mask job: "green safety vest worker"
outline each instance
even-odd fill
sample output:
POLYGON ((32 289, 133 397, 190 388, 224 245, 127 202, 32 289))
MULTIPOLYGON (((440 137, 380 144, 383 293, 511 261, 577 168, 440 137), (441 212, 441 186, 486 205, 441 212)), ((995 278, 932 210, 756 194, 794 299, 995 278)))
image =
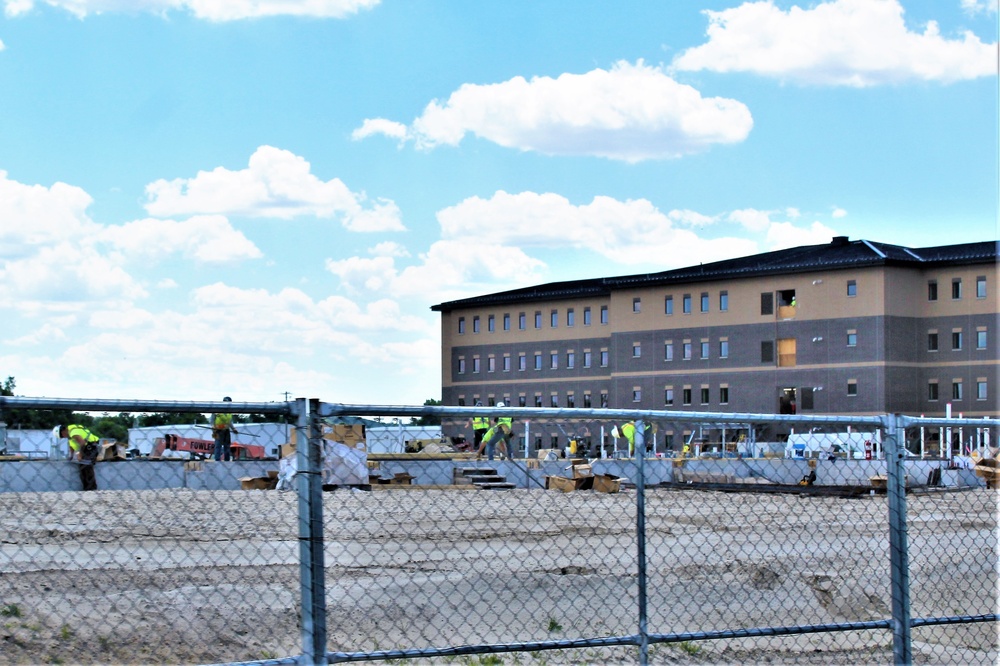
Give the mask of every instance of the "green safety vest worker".
POLYGON ((76 424, 67 425, 67 435, 70 448, 75 452, 79 453, 86 444, 93 444, 95 445, 99 442, 100 438, 92 433, 86 427, 76 424))
POLYGON ((231 426, 233 417, 232 414, 224 413, 214 414, 214 430, 228 430, 231 426))
POLYGON ((487 430, 490 426, 488 417, 473 417, 472 422, 474 430, 487 430))

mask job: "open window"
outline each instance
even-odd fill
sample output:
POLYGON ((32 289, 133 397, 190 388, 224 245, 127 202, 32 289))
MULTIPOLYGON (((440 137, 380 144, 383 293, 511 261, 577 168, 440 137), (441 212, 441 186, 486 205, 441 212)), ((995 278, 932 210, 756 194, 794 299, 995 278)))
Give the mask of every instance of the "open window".
POLYGON ((778 310, 778 317, 781 319, 789 319, 795 317, 796 307, 797 303, 796 298, 796 293, 794 289, 788 290, 780 290, 777 292, 778 310))
POLYGON ((782 388, 779 394, 778 414, 795 414, 797 410, 797 398, 796 389, 793 387, 782 388))

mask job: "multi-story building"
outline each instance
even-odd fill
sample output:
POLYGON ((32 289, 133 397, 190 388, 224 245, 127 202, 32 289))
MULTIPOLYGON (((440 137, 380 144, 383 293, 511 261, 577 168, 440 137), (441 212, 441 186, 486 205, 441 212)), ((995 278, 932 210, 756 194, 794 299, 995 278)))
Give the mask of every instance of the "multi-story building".
POLYGON ((622 408, 753 413, 882 414, 944 416, 947 408, 968 417, 998 417, 998 244, 992 241, 916 249, 837 236, 828 244, 799 247, 657 273, 553 283, 437 304, 442 326, 442 401, 449 405, 491 404, 502 401, 516 406, 622 408))

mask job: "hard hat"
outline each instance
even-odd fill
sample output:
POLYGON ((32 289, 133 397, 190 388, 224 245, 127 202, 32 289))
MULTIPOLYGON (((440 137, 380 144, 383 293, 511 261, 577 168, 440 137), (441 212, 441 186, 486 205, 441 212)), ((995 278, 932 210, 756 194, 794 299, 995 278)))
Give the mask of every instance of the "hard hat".
POLYGON ((482 402, 480 401, 476 401, 475 406, 478 407, 482 407, 482 402))
POLYGON ((63 426, 59 425, 56 425, 52 430, 52 436, 57 440, 61 438, 60 436, 61 430, 63 426))
POLYGON ((232 402, 232 398, 228 396, 227 396, 223 398, 223 401, 228 402, 232 402))
POLYGON ((612 437, 617 439, 621 437, 621 434, 619 429, 617 425, 612 427, 611 432, 612 437))
POLYGON ((499 408, 503 408, 505 407, 505 403, 501 401, 502 402, 497 403, 496 407, 497 406, 499 408))

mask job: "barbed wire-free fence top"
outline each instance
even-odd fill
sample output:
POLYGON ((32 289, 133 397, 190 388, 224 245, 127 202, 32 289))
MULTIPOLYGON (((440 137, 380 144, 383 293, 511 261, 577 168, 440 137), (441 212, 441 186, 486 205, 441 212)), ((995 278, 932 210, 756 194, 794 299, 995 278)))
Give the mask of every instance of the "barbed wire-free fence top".
POLYGON ((288 424, 232 436, 260 448, 239 460, 219 461, 193 442, 198 432, 130 432, 141 448, 114 448, 94 466, 98 491, 83 493, 77 464, 55 459, 0 462, 0 609, 4 638, 0 663, 322 663, 342 661, 407 660, 422 663, 914 663, 991 664, 997 661, 997 494, 966 464, 992 457, 998 422, 866 417, 829 417, 485 408, 486 419, 511 418, 510 428, 495 430, 480 458, 470 408, 339 405, 304 399, 282 403, 181 403, 3 398, 0 409, 67 409, 122 412, 229 412, 237 415, 261 414, 288 424), (434 419, 441 425, 401 427, 411 419, 434 419))

